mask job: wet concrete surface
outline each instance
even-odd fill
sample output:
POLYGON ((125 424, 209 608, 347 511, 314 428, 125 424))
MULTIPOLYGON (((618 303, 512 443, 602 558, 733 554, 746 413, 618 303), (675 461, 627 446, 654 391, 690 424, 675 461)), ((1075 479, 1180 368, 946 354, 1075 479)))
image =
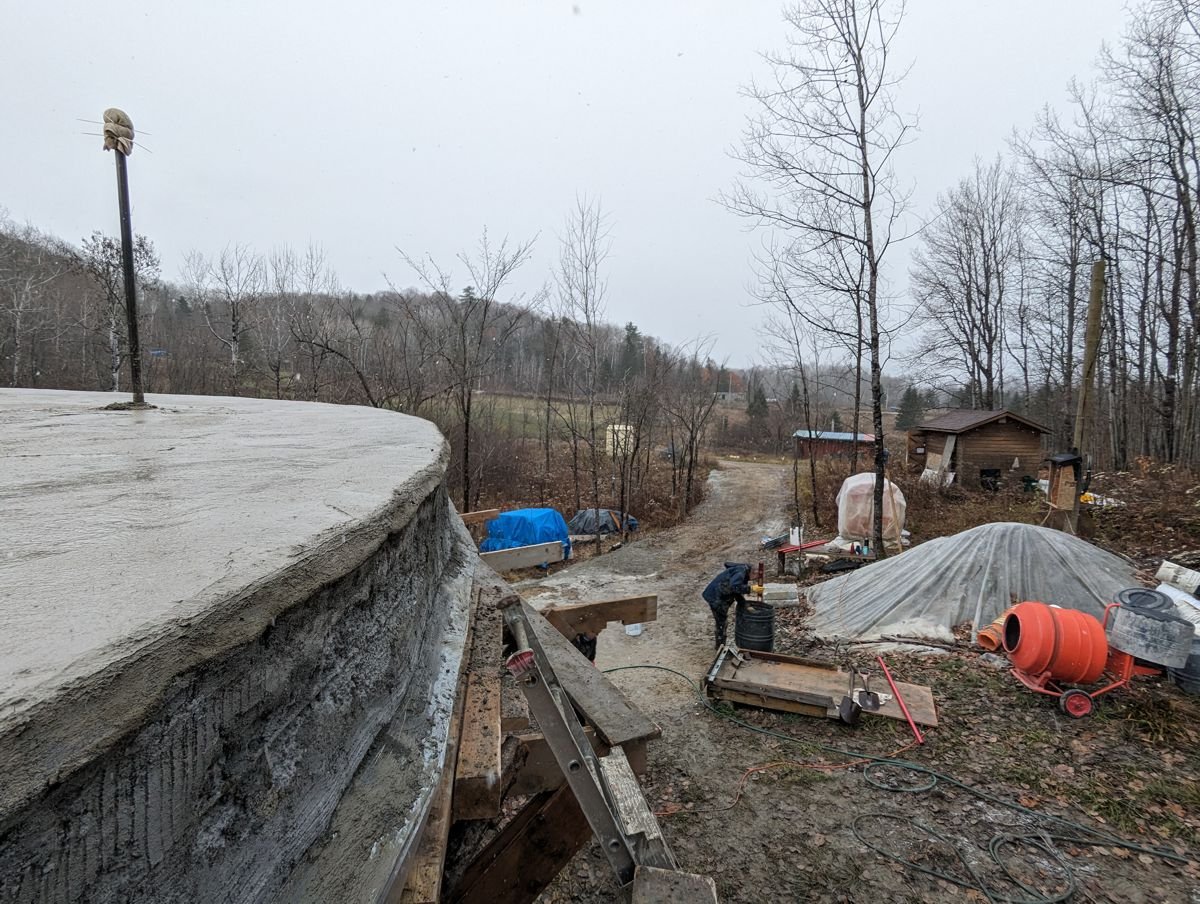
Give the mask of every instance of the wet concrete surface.
POLYGON ((45 698, 70 681, 127 656, 167 626, 200 617, 213 606, 296 561, 317 542, 389 506, 396 488, 439 465, 445 453, 442 437, 429 422, 365 408, 227 398, 152 396, 153 411, 103 411, 117 397, 111 394, 0 390, 0 717, 0 723, 45 698))
POLYGON ((331 888, 349 900, 376 899, 427 807, 441 762, 465 631, 467 602, 477 557, 445 491, 446 443, 431 423, 367 408, 239 399, 157 396, 152 411, 105 411, 112 394, 0 391, 0 796, 0 901, 331 900, 331 888))

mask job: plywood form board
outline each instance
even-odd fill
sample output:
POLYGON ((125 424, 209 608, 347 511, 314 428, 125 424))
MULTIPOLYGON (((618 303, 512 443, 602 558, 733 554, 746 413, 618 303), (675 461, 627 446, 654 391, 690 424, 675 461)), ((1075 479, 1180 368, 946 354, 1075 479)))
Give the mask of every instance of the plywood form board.
POLYGON ((501 732, 505 735, 530 729, 532 721, 527 701, 515 678, 506 672, 502 677, 501 700, 501 732))
MULTIPOLYGON (((816 715, 816 710, 824 707, 830 716, 836 715, 837 703, 850 692, 850 673, 776 654, 761 654, 755 653, 739 665, 732 657, 726 659, 713 681, 713 690, 719 692, 722 687, 744 698, 755 697, 762 700, 761 706, 816 715)), ((939 723, 930 687, 896 682, 913 719, 919 724, 933 727, 939 723)), ((876 716, 903 721, 905 717, 894 697, 885 701, 877 712, 864 711, 863 716, 876 716)), ((892 693, 881 673, 872 671, 869 675, 872 690, 882 695, 892 693)), ((749 698, 737 702, 752 702, 749 698)))
POLYGON ((564 555, 563 543, 556 541, 520 547, 491 552, 481 553, 479 557, 498 573, 563 561, 564 555))
POLYGON ((547 655, 555 675, 575 707, 597 731, 601 739, 610 747, 623 746, 629 742, 660 737, 661 729, 638 709, 546 619, 526 603, 521 602, 528 620, 547 655))
POLYGON ((483 524, 498 517, 500 513, 500 509, 489 509, 471 512, 461 513, 460 517, 466 525, 470 525, 483 524))
MULTIPOLYGON (((523 746, 525 753, 524 759, 516 768, 508 793, 515 797, 529 796, 557 789, 565 780, 561 769, 542 733, 535 730, 518 732, 515 736, 523 746)), ((594 729, 590 726, 585 726, 584 731, 597 755, 606 755, 610 751, 596 736, 594 729)))

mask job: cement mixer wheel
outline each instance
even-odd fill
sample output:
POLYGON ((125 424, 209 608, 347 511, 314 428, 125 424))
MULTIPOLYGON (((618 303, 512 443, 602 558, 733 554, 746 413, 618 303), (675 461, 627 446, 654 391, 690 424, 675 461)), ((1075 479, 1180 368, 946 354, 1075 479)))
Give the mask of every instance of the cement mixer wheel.
POLYGON ((1059 699, 1059 707, 1062 712, 1075 719, 1083 718, 1091 713, 1094 708, 1094 702, 1091 696, 1083 690, 1071 689, 1063 693, 1059 699))

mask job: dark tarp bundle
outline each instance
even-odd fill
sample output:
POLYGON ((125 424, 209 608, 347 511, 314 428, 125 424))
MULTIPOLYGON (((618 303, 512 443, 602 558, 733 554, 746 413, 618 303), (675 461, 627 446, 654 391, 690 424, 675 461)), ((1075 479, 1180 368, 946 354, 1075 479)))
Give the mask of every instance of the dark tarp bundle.
POLYGON ((620 518, 625 518, 627 530, 633 531, 638 529, 638 520, 633 516, 604 508, 598 509, 592 508, 578 511, 570 521, 568 526, 571 534, 575 535, 616 533, 620 531, 620 518))
POLYGON ((566 522, 558 510, 547 508, 531 508, 504 512, 487 524, 488 535, 480 545, 480 551, 489 552, 556 541, 562 542, 564 549, 564 558, 569 558, 571 546, 566 522))

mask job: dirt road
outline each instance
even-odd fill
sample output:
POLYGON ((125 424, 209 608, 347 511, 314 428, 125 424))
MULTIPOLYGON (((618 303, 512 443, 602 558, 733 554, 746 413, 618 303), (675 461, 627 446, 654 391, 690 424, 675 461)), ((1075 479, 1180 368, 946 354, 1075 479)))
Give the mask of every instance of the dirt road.
MULTIPOLYGON (((662 671, 632 669, 611 673, 612 680, 663 729, 662 739, 651 743, 644 789, 682 869, 713 876, 722 902, 870 902, 985 901, 983 895, 909 869, 876 853, 855 836, 855 828, 872 843, 945 873, 964 874, 956 848, 995 883, 996 865, 984 862, 989 838, 999 832, 1039 831, 1045 824, 957 787, 942 785, 922 794, 890 793, 864 781, 861 762, 842 769, 846 758, 822 753, 806 741, 887 756, 910 742, 906 727, 890 720, 867 720, 852 730, 830 721, 739 709, 744 719, 799 740, 798 744, 747 731, 706 711, 686 681, 662 671), (934 825, 955 847, 923 835, 917 824, 934 825), (793 759, 808 765, 778 766, 793 759)), ((727 462, 711 474, 708 499, 685 524, 517 587, 533 604, 658 593, 658 619, 634 638, 612 625, 600 635, 596 665, 604 669, 649 664, 674 668, 698 682, 712 662, 712 621, 700 591, 726 560, 760 561, 759 538, 784 530, 789 474, 783 466, 727 462)), ((1069 773, 1056 796, 1063 805, 1081 778, 1105 788, 1105 741, 1086 733, 1049 707, 1036 707, 1008 676, 977 661, 896 659, 893 666, 933 688, 940 710, 949 716, 920 749, 904 753, 1008 800, 1025 800, 1053 769, 1069 773), (1039 738, 1035 762, 998 741, 1039 738)), ((1197 869, 1098 848, 1071 849, 1077 901, 1194 903, 1200 899, 1197 869)), ((606 860, 593 842, 574 859, 540 900, 546 904, 618 901, 621 896, 606 860)), ((1057 865, 1035 850, 1014 848, 1009 860, 1027 880, 1050 895, 1064 890, 1057 865)), ((1132 753, 1152 764, 1159 755, 1149 748, 1132 753)), ((1059 813, 1088 822, 1074 806, 1059 813)), ((1017 897, 1027 897, 1011 886, 1001 886, 1017 897)))
MULTIPOLYGON (((596 665, 602 668, 648 663, 676 668, 690 675, 698 675, 711 663, 713 634, 712 616, 699 594, 726 561, 759 562, 761 536, 785 530, 784 506, 788 498, 787 470, 779 465, 726 462, 710 476, 708 497, 686 522, 596 559, 582 561, 547 578, 518 584, 518 592, 535 604, 609 598, 655 593, 659 598, 658 621, 645 625, 642 635, 632 638, 614 626, 600 635, 596 665)), ((675 696, 690 696, 683 681, 671 681, 663 688, 675 696)), ((646 672, 630 689, 657 682, 646 672)), ((651 700, 637 699, 654 716, 651 700)))

